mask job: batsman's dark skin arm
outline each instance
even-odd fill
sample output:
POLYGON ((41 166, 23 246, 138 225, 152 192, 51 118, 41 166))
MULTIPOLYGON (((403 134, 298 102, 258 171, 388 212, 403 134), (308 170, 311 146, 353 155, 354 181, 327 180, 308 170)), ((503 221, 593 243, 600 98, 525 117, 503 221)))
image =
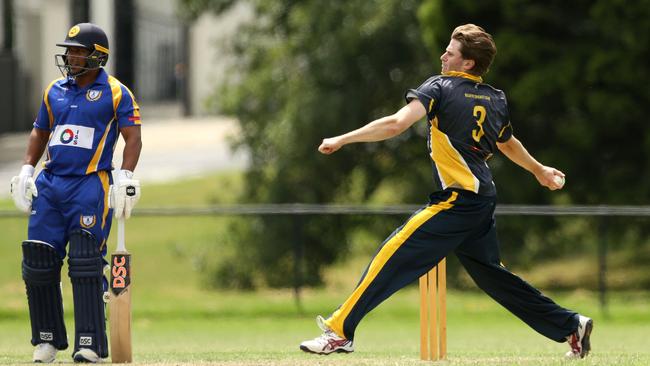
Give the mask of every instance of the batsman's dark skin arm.
POLYGON ((137 165, 142 147, 141 134, 141 126, 130 126, 119 129, 125 141, 125 145, 123 153, 123 161, 120 169, 132 171, 133 172, 137 165))
POLYGON ((28 164, 34 166, 37 164, 43 154, 49 138, 50 132, 46 130, 35 128, 33 128, 28 139, 28 144, 27 151, 23 160, 24 164, 28 164))

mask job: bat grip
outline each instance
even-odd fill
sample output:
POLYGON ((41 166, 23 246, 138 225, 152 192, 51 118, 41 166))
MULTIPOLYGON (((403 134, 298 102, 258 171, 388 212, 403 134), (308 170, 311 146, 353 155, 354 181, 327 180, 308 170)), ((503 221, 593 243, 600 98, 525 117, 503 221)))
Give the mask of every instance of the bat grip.
POLYGON ((126 250, 125 245, 125 223, 124 218, 118 218, 117 243, 117 251, 124 251, 126 250))

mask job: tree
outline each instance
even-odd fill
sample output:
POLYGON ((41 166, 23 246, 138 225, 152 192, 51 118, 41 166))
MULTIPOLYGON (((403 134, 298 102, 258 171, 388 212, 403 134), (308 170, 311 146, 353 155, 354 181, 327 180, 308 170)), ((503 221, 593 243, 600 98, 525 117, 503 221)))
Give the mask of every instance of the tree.
MULTIPOLYGON (((237 69, 239 77, 226 87, 221 96, 225 110, 238 117, 243 134, 240 142, 251 151, 251 169, 247 172, 245 201, 283 203, 366 202, 382 182, 392 179, 401 183, 395 201, 412 201, 419 191, 418 201, 423 202, 423 182, 433 181, 427 168, 426 143, 411 130, 397 142, 352 146, 331 157, 321 156, 316 149, 323 137, 341 133, 387 113, 391 113, 404 103, 403 96, 407 87, 416 87, 423 77, 433 71, 421 41, 416 14, 417 1, 383 0, 379 1, 254 1, 257 21, 242 30, 234 48, 239 60, 237 69), (420 178, 403 179, 405 169, 420 178)), ((245 260, 252 272, 263 273, 267 283, 276 286, 289 285, 293 276, 293 240, 305 241, 305 278, 309 284, 320 283, 320 270, 347 251, 347 234, 360 220, 333 216, 315 219, 306 217, 298 228, 292 220, 267 217, 253 219, 238 239, 255 248, 245 260), (301 231, 302 239, 296 238, 296 229, 301 231)))

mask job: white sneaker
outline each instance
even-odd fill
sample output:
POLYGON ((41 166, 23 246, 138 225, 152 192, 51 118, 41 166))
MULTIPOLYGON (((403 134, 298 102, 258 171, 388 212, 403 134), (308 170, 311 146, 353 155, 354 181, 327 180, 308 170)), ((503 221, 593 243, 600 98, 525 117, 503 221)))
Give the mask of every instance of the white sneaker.
POLYGON ((92 350, 87 348, 81 348, 73 355, 73 359, 75 363, 97 363, 101 362, 101 358, 92 350))
POLYGON ((585 316, 579 315, 579 324, 576 331, 567 337, 567 340, 571 348, 571 350, 567 352, 565 356, 568 358, 575 358, 573 359, 583 358, 587 356, 591 348, 590 343, 590 337, 593 327, 593 320, 585 316))
POLYGON ((323 330, 323 334, 315 339, 305 341, 300 344, 300 349, 306 352, 327 355, 334 352, 341 353, 349 353, 354 351, 352 341, 339 336, 326 326, 324 318, 320 314, 317 318, 317 323, 320 329, 323 330))
POLYGON ((52 344, 48 343, 41 343, 36 345, 33 353, 33 363, 50 363, 54 362, 56 355, 58 351, 52 344))

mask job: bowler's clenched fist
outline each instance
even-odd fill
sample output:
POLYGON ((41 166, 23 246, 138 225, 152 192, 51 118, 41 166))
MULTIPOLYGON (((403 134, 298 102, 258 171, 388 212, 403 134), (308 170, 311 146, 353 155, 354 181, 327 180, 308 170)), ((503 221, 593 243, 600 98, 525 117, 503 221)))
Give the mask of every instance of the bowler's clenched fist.
POLYGON ((322 142, 318 149, 321 153, 328 155, 333 153, 340 149, 342 146, 340 139, 336 138, 327 138, 322 140, 322 142))

